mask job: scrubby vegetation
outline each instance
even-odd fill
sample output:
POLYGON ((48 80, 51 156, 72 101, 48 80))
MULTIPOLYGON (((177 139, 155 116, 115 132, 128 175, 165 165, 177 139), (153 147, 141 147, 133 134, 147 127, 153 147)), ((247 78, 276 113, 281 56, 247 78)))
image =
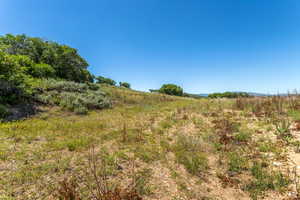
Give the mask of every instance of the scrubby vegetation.
POLYGON ((244 92, 226 92, 222 93, 213 93, 208 95, 209 98, 231 98, 246 97, 250 97, 250 95, 248 93, 244 92))
MULTIPOLYGON (((86 114, 88 110, 110 107, 111 103, 99 85, 93 84, 93 77, 87 69, 88 63, 78 54, 77 50, 65 45, 61 45, 57 43, 37 38, 28 37, 24 35, 8 35, 0 37, 0 103, 1 109, 0 120, 4 119, 15 112, 10 112, 11 109, 19 108, 17 113, 22 112, 24 106, 28 107, 30 106, 34 114, 34 105, 42 103, 45 105, 55 105, 80 114, 86 114)), ((11 118, 17 118, 26 115, 26 113, 11 118)))
POLYGON ((161 93, 171 95, 178 96, 182 96, 183 94, 183 89, 181 87, 174 84, 166 84, 162 85, 160 89, 158 91, 161 93))
POLYGON ((119 82, 119 85, 120 87, 129 88, 131 87, 129 83, 127 82, 119 82))
POLYGON ((79 114, 86 114, 89 110, 94 109, 98 109, 107 108, 111 106, 110 100, 108 99, 103 91, 99 90, 100 87, 98 85, 91 83, 79 83, 67 81, 60 81, 53 79, 47 79, 45 80, 41 80, 33 86, 33 90, 37 90, 35 99, 39 102, 50 105, 56 105, 79 114))
POLYGON ((104 84, 106 84, 114 86, 116 85, 116 81, 113 80, 109 78, 106 78, 102 76, 98 76, 97 78, 96 76, 97 83, 104 84))

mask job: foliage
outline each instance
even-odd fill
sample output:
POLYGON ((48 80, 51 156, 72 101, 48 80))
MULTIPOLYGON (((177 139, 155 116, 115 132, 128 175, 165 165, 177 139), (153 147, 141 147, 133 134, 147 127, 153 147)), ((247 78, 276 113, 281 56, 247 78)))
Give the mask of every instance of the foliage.
POLYGON ((32 65, 31 61, 28 57, 24 56, 16 55, 11 55, 4 53, 0 51, 0 103, 6 103, 13 104, 17 102, 22 100, 29 95, 30 95, 31 91, 28 85, 30 80, 30 76, 26 74, 26 69, 32 65))
POLYGON ((244 92, 226 92, 222 93, 213 93, 208 95, 209 98, 231 98, 246 97, 250 97, 250 95, 248 93, 244 92))
POLYGON ((120 87, 131 88, 130 84, 127 82, 119 82, 119 85, 120 87))
POLYGON ((96 76, 97 83, 102 84, 103 84, 114 85, 112 86, 116 85, 116 81, 113 80, 109 78, 106 78, 102 76, 98 76, 97 78, 96 76))
POLYGON ((28 69, 29 74, 33 76, 33 77, 42 78, 51 78, 55 77, 55 71, 50 65, 43 63, 39 64, 33 64, 31 68, 28 69))
POLYGON ((183 89, 181 87, 174 84, 164 84, 159 90, 160 93, 169 94, 167 95, 182 96, 183 94, 183 89))
POLYGON ((112 106, 111 105, 110 101, 105 97, 105 93, 102 92, 96 84, 90 83, 79 83, 67 81, 59 81, 51 79, 46 80, 41 80, 35 84, 34 89, 40 91, 40 95, 39 93, 36 97, 37 101, 47 104, 58 105, 70 111, 80 114, 85 114, 91 109, 100 109, 112 106))
POLYGON ((81 93, 86 91, 89 90, 97 90, 100 88, 97 84, 91 83, 78 83, 70 81, 59 80, 53 79, 44 79, 36 81, 32 87, 38 90, 47 91, 53 91, 55 90, 59 92, 77 92, 81 93))
POLYGON ((52 78, 70 80, 77 82, 93 82, 93 77, 87 70, 88 63, 77 53, 77 50, 67 46, 37 38, 28 37, 25 35, 12 35, 8 34, 0 37, 0 103, 5 104, 18 104, 27 101, 32 100, 35 92, 31 86, 35 84, 36 78, 52 78))
POLYGON ((0 105, 0 119, 6 117, 9 113, 9 112, 6 106, 5 106, 1 104, 0 105))
POLYGON ((29 59, 31 63, 27 70, 30 75, 34 77, 44 77, 53 76, 56 78, 60 78, 73 81, 80 82, 91 82, 93 79, 91 74, 87 71, 88 63, 78 54, 77 50, 66 45, 61 45, 55 42, 44 40, 40 38, 29 37, 25 35, 15 35, 7 34, 7 35, 0 37, 0 50, 5 53, 11 55, 19 55, 26 56, 26 59, 29 59))

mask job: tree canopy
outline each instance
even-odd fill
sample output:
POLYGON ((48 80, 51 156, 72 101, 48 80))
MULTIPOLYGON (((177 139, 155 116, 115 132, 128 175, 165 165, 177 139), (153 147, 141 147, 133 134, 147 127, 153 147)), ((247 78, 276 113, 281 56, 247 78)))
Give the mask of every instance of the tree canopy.
POLYGON ((226 92, 222 93, 213 93, 208 95, 209 98, 231 98, 246 97, 250 97, 250 95, 248 93, 244 92, 226 92))
POLYGON ((112 79, 101 76, 97 76, 99 77, 96 77, 97 83, 102 84, 106 84, 114 86, 116 85, 116 81, 112 80, 112 79))
POLYGON ((0 37, 0 51, 6 54, 13 55, 19 55, 26 56, 27 61, 31 63, 29 68, 25 72, 33 77, 49 77, 59 78, 72 81, 79 82, 90 82, 94 80, 92 76, 87 69, 89 63, 78 54, 77 50, 66 45, 62 45, 55 42, 44 40, 40 38, 33 37, 29 37, 25 35, 14 35, 9 34, 0 37))
POLYGON ((168 94, 169 95, 182 96, 183 94, 183 89, 181 87, 174 84, 164 84, 159 90, 160 93, 168 94))
POLYGON ((68 81, 81 82, 93 82, 93 77, 87 69, 88 63, 78 54, 77 50, 66 45, 62 45, 55 42, 44 40, 40 38, 28 37, 25 35, 15 35, 8 34, 4 36, 0 36, 0 103, 5 104, 11 104, 18 103, 32 96, 33 92, 31 85, 37 79, 46 78, 63 79, 68 81))
POLYGON ((122 87, 129 88, 130 90, 131 86, 128 82, 119 82, 119 86, 122 87))

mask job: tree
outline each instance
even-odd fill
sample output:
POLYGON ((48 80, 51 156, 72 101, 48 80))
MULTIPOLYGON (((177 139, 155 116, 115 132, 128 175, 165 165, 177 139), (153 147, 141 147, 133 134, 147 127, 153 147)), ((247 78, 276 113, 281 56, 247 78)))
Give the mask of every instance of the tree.
POLYGON ((131 87, 129 83, 125 82, 119 82, 119 86, 122 87, 129 88, 130 90, 130 86, 131 87))
POLYGON ((13 104, 18 102, 22 99, 30 95, 31 91, 29 86, 30 76, 25 72, 28 68, 32 67, 33 62, 26 56, 16 55, 10 55, 0 51, 0 103, 5 104, 13 104))
MULTIPOLYGON (((55 42, 47 41, 40 38, 29 37, 25 35, 15 35, 7 34, 7 35, 0 37, 0 50, 8 54, 13 55, 24 55, 30 58, 34 62, 32 63, 41 64, 39 67, 44 66, 43 69, 46 69, 45 63, 48 65, 47 70, 54 72, 55 77, 58 78, 69 80, 77 82, 91 82, 91 74, 87 71, 88 63, 78 54, 77 50, 66 45, 61 45, 55 42), (49 68, 52 66, 53 70, 49 68)), ((42 75, 38 73, 38 76, 42 75)))
POLYGON ((97 83, 102 84, 106 84, 114 86, 116 85, 116 81, 113 80, 109 78, 106 78, 102 76, 98 76, 97 78, 96 76, 97 83))
POLYGON ((246 97, 250 97, 250 95, 248 93, 244 92, 226 92, 222 93, 213 93, 208 95, 209 98, 231 98, 246 97))
POLYGON ((168 94, 169 95, 182 96, 183 94, 183 89, 181 87, 174 84, 164 84, 159 90, 160 93, 168 94))

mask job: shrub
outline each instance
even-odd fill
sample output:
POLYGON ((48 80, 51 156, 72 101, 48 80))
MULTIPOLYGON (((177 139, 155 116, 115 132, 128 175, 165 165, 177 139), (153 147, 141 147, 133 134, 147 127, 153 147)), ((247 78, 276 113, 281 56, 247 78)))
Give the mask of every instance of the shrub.
POLYGON ((176 143, 173 147, 173 150, 175 154, 177 162, 185 166, 186 170, 190 173, 194 175, 201 175, 202 172, 206 171, 207 168, 208 170, 208 160, 206 156, 201 150, 203 149, 204 143, 197 137, 187 136, 189 137, 183 136, 179 136, 176 143))
POLYGON ((97 83, 102 84, 106 84, 114 86, 116 85, 116 82, 113 80, 109 78, 106 78, 102 76, 98 76, 97 78, 96 76, 97 83))
POLYGON ((68 81, 52 79, 45 79, 41 80, 37 80, 33 86, 34 89, 45 91, 50 91, 69 92, 80 92, 80 93, 84 92, 88 90, 95 90, 95 91, 99 89, 99 86, 93 83, 77 83, 72 81, 68 81))
POLYGON ((130 88, 131 87, 129 83, 125 82, 119 82, 119 86, 121 87, 130 88))
POLYGON ((159 90, 160 93, 169 94, 167 95, 182 96, 183 94, 183 89, 181 87, 174 84, 164 84, 159 90))
POLYGON ((99 109, 106 108, 111 106, 111 102, 99 88, 96 84, 90 83, 78 83, 67 81, 58 81, 50 79, 48 80, 41 80, 37 82, 34 88, 40 92, 36 97, 37 101, 48 104, 58 105, 70 111, 80 114, 85 114, 91 109, 99 109))

